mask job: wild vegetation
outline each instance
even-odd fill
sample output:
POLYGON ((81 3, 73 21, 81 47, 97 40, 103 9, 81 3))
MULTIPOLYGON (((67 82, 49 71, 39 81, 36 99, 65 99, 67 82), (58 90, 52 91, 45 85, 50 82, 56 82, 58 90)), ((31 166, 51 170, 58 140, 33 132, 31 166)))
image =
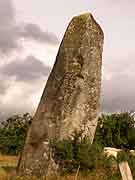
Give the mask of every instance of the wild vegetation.
POLYGON ((69 173, 76 172, 76 171, 79 167, 79 170, 85 172, 83 171, 88 172, 96 167, 96 160, 100 158, 102 151, 102 147, 95 143, 93 144, 91 144, 89 139, 85 136, 83 136, 83 131, 79 131, 81 132, 74 132, 74 134, 69 138, 65 140, 53 142, 52 145, 52 146, 54 157, 55 162, 60 165, 60 172, 63 173, 69 173))
POLYGON ((13 155, 18 155, 21 151, 23 148, 25 141, 28 129, 31 123, 32 118, 30 114, 28 113, 26 113, 22 115, 14 115, 6 120, 6 121, 1 122, 0 129, 0 152, 4 154, 13 155))
POLYGON ((123 113, 119 113, 107 114, 108 115, 102 114, 100 118, 99 116, 98 123, 98 124, 94 141, 104 147, 112 147, 122 149, 135 149, 135 124, 134 113, 130 112, 121 112, 123 113))
MULTIPOLYGON (((115 180, 121 179, 118 167, 118 162, 126 160, 128 161, 132 172, 135 179, 135 156, 128 151, 131 149, 135 149, 135 124, 134 117, 133 113, 127 112, 122 113, 116 113, 108 115, 103 114, 98 120, 98 124, 96 133, 94 141, 92 145, 90 144, 89 139, 85 136, 83 136, 83 131, 78 132, 74 132, 72 136, 68 139, 60 141, 56 141, 50 142, 53 152, 53 156, 57 164, 59 164, 61 177, 58 178, 62 180, 75 179, 76 174, 78 173, 78 180, 81 179, 81 180, 85 179, 98 180, 100 175, 100 180, 115 180), (117 161, 114 157, 107 158, 103 153, 103 147, 112 147, 124 149, 118 155, 117 161)), ((7 119, 5 122, 1 123, 0 130, 0 150, 2 154, 5 154, 12 159, 10 155, 17 155, 21 152, 24 145, 25 140, 27 132, 32 120, 31 115, 27 113, 21 116, 17 115, 13 116, 7 119)), ((3 177, 9 176, 5 172, 9 172, 16 168, 17 158, 14 161, 14 165, 9 163, 8 158, 5 160, 8 163, 2 163, 5 161, 0 160, 0 177, 2 171, 3 177)), ((24 179, 24 177, 8 178, 10 180, 17 180, 24 179)), ((25 178, 26 179, 33 179, 31 178, 25 178)), ((2 157, 7 157, 3 155, 2 157)), ((13 156, 14 158, 18 156, 13 156)))

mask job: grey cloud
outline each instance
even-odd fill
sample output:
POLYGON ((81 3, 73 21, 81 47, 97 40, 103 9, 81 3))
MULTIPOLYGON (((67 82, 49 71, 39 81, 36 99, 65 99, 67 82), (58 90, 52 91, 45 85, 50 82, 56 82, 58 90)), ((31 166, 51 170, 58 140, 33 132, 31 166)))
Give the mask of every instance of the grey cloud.
POLYGON ((9 84, 6 79, 0 77, 0 95, 4 95, 6 92, 9 86, 9 84))
POLYGON ((3 67, 2 66, 1 73, 4 75, 10 77, 14 76, 16 79, 16 81, 30 82, 35 80, 41 77, 42 76, 47 76, 49 74, 50 70, 50 68, 49 67, 44 65, 41 61, 32 56, 28 56, 25 60, 22 60, 18 59, 13 62, 12 62, 8 64, 3 67))
POLYGON ((21 105, 18 103, 17 102, 12 105, 13 104, 5 104, 7 105, 2 104, 2 106, 0 103, 0 121, 2 121, 14 115, 19 114, 23 114, 27 112, 31 113, 33 116, 33 113, 30 106, 28 105, 27 104, 25 100, 19 99, 21 102, 24 101, 24 104, 21 104, 21 105))
POLYGON ((15 31, 15 18, 14 9, 12 5, 12 0, 0 0, 0 51, 4 53, 10 52, 12 50, 16 48, 17 48, 18 44, 17 46, 17 35, 15 31))
POLYGON ((119 74, 118 72, 113 74, 112 78, 108 80, 104 79, 103 78, 102 93, 102 111, 109 112, 121 111, 126 110, 135 110, 135 85, 134 81, 135 77, 135 74, 131 74, 126 72, 126 71, 121 72, 119 74))
POLYGON ((127 55, 129 56, 125 55, 123 56, 125 57, 119 57, 119 53, 117 57, 108 57, 108 58, 103 60, 103 65, 106 72, 109 72, 113 74, 122 73, 130 69, 134 72, 135 67, 134 58, 135 60, 135 55, 133 54, 127 55))
POLYGON ((15 28, 8 27, 6 28, 0 28, 0 49, 2 53, 6 53, 10 52, 15 49, 19 47, 18 43, 17 42, 17 38, 18 40, 17 35, 14 29, 15 28))
POLYGON ((12 0, 0 0, 0 52, 5 53, 9 53, 13 50, 17 50, 21 45, 19 43, 19 39, 22 37, 29 39, 33 39, 33 40, 45 43, 49 43, 50 44, 55 45, 58 43, 58 39, 57 38, 53 33, 47 32, 42 31, 38 25, 34 24, 24 24, 23 26, 19 24, 20 25, 16 25, 15 18, 15 9, 14 11, 12 0))
POLYGON ((15 14, 14 16, 14 10, 12 2, 12 0, 0 0, 0 21, 1 25, 0 27, 5 26, 12 26, 10 25, 14 24, 15 19, 14 18, 15 14))
POLYGON ((58 42, 59 42, 57 38, 53 33, 47 32, 42 31, 40 27, 38 25, 30 23, 31 24, 25 24, 22 26, 18 27, 18 34, 23 37, 25 38, 29 38, 40 42, 53 44, 55 44, 53 45, 58 44, 58 42))

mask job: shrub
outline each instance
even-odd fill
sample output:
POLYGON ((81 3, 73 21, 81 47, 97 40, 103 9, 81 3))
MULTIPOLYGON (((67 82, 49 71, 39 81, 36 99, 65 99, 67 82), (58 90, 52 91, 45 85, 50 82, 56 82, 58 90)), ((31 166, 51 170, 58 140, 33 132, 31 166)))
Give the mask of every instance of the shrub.
POLYGON ((126 161, 130 160, 129 159, 129 152, 127 152, 123 150, 119 152, 118 153, 117 158, 117 162, 120 163, 126 161))
POLYGON ((31 123, 32 117, 27 113, 26 112, 23 116, 17 115, 15 115, 9 118, 5 121, 1 123, 0 130, 0 152, 6 154, 17 155, 22 149, 24 145, 26 137, 27 132, 29 127, 31 123))
POLYGON ((119 152, 117 158, 117 162, 120 163, 126 161, 129 163, 129 166, 131 170, 133 177, 134 180, 135 178, 135 155, 128 151, 125 151, 123 150, 119 152))
POLYGON ((77 170, 79 166, 79 169, 84 171, 88 171, 91 169, 95 168, 96 164, 96 161, 99 156, 99 154, 101 154, 102 149, 96 144, 91 144, 89 140, 86 136, 84 137, 83 138, 82 132, 77 133, 75 131, 72 137, 67 139, 68 140, 57 141, 59 142, 53 142, 52 145, 53 152, 55 161, 59 164, 60 168, 60 172, 73 172, 77 170))
POLYGON ((131 169, 133 177, 134 180, 135 178, 135 155, 129 154, 129 159, 128 160, 129 166, 131 169))
POLYGON ((101 144, 102 146, 107 147, 112 147, 119 148, 124 149, 122 148, 131 149, 135 149, 135 122, 133 114, 130 112, 124 112, 122 113, 116 113, 108 115, 106 115, 102 114, 102 115, 98 120, 98 124, 96 132, 95 140, 94 141, 101 144))

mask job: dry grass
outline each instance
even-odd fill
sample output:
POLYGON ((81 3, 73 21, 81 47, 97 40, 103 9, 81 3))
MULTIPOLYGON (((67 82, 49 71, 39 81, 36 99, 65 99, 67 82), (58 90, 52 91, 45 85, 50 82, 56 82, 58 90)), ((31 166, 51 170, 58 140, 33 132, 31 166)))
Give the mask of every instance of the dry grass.
POLYGON ((18 159, 18 157, 17 156, 13 156, 1 155, 0 153, 0 167, 16 167, 18 159))
POLYGON ((8 177, 11 177, 15 176, 15 169, 17 165, 18 157, 14 156, 10 156, 2 155, 0 153, 0 180, 7 180, 11 179, 8 177))
MULTIPOLYGON (((76 174, 65 175, 65 176, 57 178, 46 178, 38 179, 34 177, 19 177, 15 175, 15 169, 17 164, 18 158, 19 157, 14 156, 10 156, 0 155, 0 180, 75 180, 75 178, 76 174)), ((110 180, 107 176, 106 170, 101 167, 100 169, 99 167, 93 170, 86 176, 79 174, 77 178, 77 180, 108 180, 108 179, 110 180)))

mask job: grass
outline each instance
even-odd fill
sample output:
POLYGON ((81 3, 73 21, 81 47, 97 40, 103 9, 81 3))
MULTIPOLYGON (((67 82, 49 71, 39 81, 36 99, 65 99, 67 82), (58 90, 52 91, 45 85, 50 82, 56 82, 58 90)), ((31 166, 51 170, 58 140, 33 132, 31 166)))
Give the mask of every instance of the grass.
POLYGON ((18 157, 17 156, 13 156, 1 155, 0 153, 0 167, 16 167, 18 159, 18 157))
POLYGON ((0 153, 0 180, 9 180, 9 177, 11 177, 15 176, 16 172, 15 170, 17 165, 18 157, 14 156, 10 156, 2 155, 0 153))
MULTIPOLYGON (((38 179, 34 177, 19 177, 15 175, 15 169, 17 164, 18 158, 19 157, 13 156, 0 155, 0 180, 56 180, 56 178, 46 178, 38 179)), ((115 167, 115 171, 114 168, 109 166, 105 167, 103 161, 104 160, 99 160, 101 161, 98 161, 96 166, 95 169, 91 170, 89 173, 85 174, 79 174, 77 180, 117 180, 121 179, 121 178, 118 173, 115 167)), ((72 174, 69 174, 59 177, 58 180, 75 180, 75 177, 76 173, 72 174)))

